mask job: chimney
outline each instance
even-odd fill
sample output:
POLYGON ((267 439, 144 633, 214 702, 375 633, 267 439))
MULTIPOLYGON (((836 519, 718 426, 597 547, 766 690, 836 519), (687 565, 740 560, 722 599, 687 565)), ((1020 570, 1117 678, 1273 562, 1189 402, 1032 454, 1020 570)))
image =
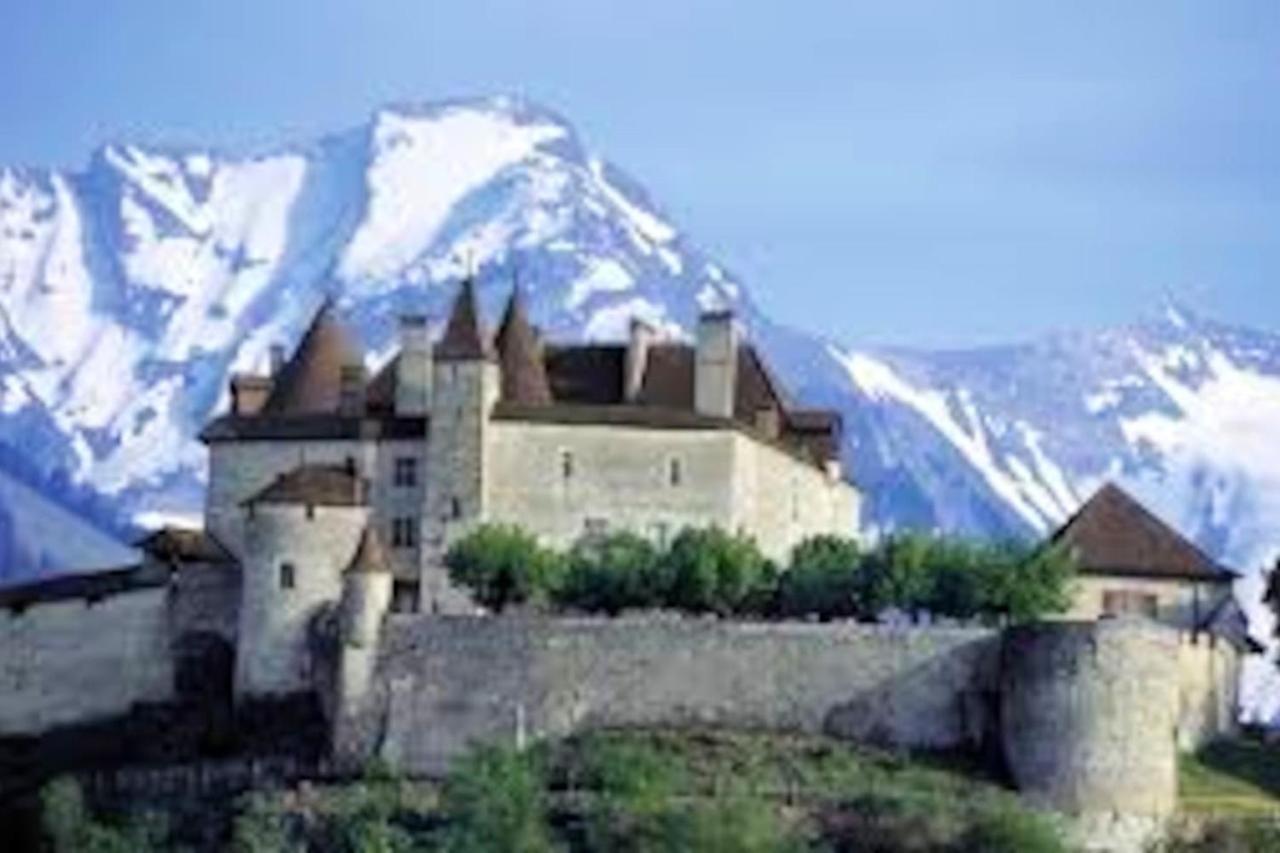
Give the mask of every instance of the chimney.
POLYGON ((432 349, 427 316, 420 315, 405 315, 400 318, 400 350, 396 371, 395 411, 398 416, 425 416, 430 408, 432 364, 432 349))
POLYGON ((339 392, 339 414, 350 417, 362 417, 365 413, 365 398, 366 374, 364 366, 359 364, 342 365, 340 369, 339 392))
POLYGON ((273 377, 277 376, 285 363, 285 350, 283 345, 279 344, 272 344, 269 349, 269 375, 273 377))
POLYGON ((258 414, 261 410, 270 394, 272 383, 268 377, 241 374, 233 376, 230 382, 231 410, 233 415, 248 416, 258 414))
POLYGON ((650 348, 657 335, 653 326, 639 318, 631 318, 630 331, 625 363, 624 400, 629 403, 636 400, 642 388, 648 363, 650 348))
POLYGON ((703 313, 699 318, 696 337, 696 362, 694 383, 695 409, 699 414, 722 418, 731 418, 734 414, 736 392, 739 342, 739 330, 732 311, 725 310, 703 313))

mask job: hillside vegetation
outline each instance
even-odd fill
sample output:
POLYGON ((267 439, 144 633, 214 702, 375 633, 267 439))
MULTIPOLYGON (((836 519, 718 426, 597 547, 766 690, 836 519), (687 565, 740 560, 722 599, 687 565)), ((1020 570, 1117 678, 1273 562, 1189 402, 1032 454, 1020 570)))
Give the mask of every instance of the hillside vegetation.
MULTIPOLYGON (((219 848, 245 853, 308 851, 379 853, 410 851, 561 853, 767 853, 787 851, 955 853, 978 850, 994 853, 1053 853, 1064 850, 1054 824, 966 765, 922 760, 860 748, 826 738, 703 731, 640 730, 599 732, 523 751, 487 747, 471 753, 441 785, 410 782, 374 768, 355 783, 250 793, 233 803, 227 836, 219 848)), ((89 817, 72 783, 62 781, 46 790, 46 838, 51 851, 182 849, 184 826, 149 816, 114 821, 89 817)))

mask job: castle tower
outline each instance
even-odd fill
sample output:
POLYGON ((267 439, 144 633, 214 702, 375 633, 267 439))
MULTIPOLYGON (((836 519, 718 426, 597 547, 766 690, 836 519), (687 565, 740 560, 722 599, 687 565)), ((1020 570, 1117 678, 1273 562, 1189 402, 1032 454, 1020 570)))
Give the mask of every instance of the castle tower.
POLYGON ((351 466, 305 465, 284 474, 244 503, 246 544, 242 567, 242 594, 238 633, 235 689, 238 700, 257 695, 281 695, 313 689, 315 676, 310 633, 314 617, 325 605, 338 602, 343 592, 342 573, 356 549, 368 520, 365 483, 351 466))
POLYGON ((341 641, 332 717, 333 721, 332 741, 334 754, 341 761, 356 766, 365 760, 371 752, 376 733, 365 712, 372 695, 382 621, 390 607, 393 585, 393 576, 376 526, 370 525, 364 528, 354 556, 343 574, 343 589, 341 605, 341 641))
POLYGON ((455 301, 443 336, 434 353, 428 453, 428 476, 423 523, 421 606, 425 612, 445 612, 466 608, 466 599, 449 586, 442 558, 450 543, 486 517, 487 432, 490 414, 500 394, 500 377, 495 355, 480 321, 473 281, 465 280, 455 301))

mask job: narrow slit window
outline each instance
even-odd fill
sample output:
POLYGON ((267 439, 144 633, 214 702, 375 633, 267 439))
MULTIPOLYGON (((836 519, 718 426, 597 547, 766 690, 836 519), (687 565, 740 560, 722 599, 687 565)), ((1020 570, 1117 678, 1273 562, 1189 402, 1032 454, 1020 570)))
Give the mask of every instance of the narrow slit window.
POLYGON ((296 579, 295 565, 290 562, 282 562, 279 567, 279 584, 281 589, 289 590, 295 588, 296 579))
POLYGON ((574 473, 574 458, 572 453, 567 450, 562 450, 560 460, 562 478, 567 481, 573 477, 574 473))
POLYGON ((681 460, 677 458, 673 458, 668 460, 668 482, 671 487, 678 487, 682 485, 683 481, 683 472, 681 460))

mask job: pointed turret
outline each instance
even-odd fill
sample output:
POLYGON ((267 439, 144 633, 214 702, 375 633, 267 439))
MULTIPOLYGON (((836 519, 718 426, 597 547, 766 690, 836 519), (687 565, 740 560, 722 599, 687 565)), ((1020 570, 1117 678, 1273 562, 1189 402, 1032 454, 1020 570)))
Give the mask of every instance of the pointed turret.
POLYGON ((437 361, 466 361, 490 359, 492 354, 482 327, 476 302, 474 282, 468 277, 463 282, 450 314, 444 335, 436 348, 435 357, 437 361))
POLYGON ((374 526, 369 525, 364 528, 354 556, 346 569, 346 573, 366 574, 389 573, 391 568, 380 538, 374 526))
POLYGON ((497 338, 497 345, 501 374, 501 397, 503 401, 529 405, 549 405, 552 400, 544 362, 536 333, 529 323, 521 289, 517 286, 510 297, 497 338))
POLYGON ((338 320, 331 300, 326 299, 318 311, 293 356, 280 370, 272 385, 272 390, 261 411, 265 414, 282 415, 332 413, 339 410, 343 395, 343 370, 362 365, 362 358, 346 330, 338 320))

